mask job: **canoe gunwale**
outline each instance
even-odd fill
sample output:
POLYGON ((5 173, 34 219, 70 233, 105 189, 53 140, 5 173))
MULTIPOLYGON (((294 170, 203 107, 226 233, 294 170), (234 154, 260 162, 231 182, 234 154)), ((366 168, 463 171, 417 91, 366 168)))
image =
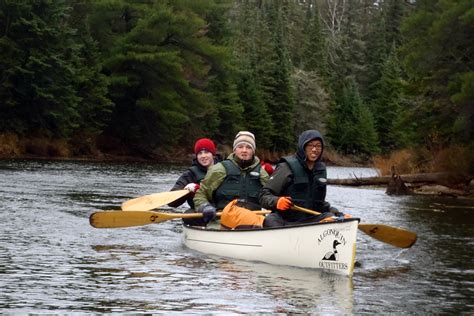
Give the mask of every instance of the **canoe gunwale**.
POLYGON ((322 222, 303 223, 292 225, 273 227, 252 228, 238 229, 225 229, 211 228, 203 226, 194 226, 186 224, 183 224, 183 228, 201 231, 225 232, 248 232, 277 230, 297 228, 305 227, 310 226, 322 225, 338 223, 344 223, 354 221, 360 222, 360 218, 353 217, 351 218, 346 218, 342 220, 338 221, 326 222, 320 223, 322 222))

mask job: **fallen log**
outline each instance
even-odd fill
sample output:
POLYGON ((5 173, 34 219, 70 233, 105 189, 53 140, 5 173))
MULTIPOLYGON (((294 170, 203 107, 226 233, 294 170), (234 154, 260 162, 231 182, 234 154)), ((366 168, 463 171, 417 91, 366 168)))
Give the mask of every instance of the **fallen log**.
MULTIPOLYGON (((416 184, 417 183, 430 183, 447 184, 463 182, 467 179, 465 176, 447 172, 439 172, 435 173, 429 173, 411 174, 399 175, 399 176, 403 182, 416 184)), ((333 185, 361 186, 370 185, 388 185, 393 176, 387 176, 367 177, 359 178, 354 175, 354 178, 342 179, 328 179, 326 183, 333 185)))
POLYGON ((391 176, 384 176, 360 178, 356 177, 348 179, 328 179, 327 183, 335 185, 360 186, 367 186, 371 185, 382 186, 386 185, 387 189, 386 193, 389 195, 410 195, 412 194, 419 195, 423 194, 428 195, 439 195, 457 197, 457 196, 474 197, 474 175, 466 175, 447 172, 439 172, 437 173, 409 174, 403 175, 399 175, 395 173, 391 176))

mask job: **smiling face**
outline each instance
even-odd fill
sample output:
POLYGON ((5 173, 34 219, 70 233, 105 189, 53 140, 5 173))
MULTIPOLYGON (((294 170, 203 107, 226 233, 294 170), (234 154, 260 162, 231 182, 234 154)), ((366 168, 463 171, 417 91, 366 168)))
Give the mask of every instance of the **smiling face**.
POLYGON ((235 147, 234 152, 237 157, 238 158, 243 161, 247 161, 252 159, 253 157, 254 152, 252 148, 249 144, 244 143, 240 143, 235 147))
POLYGON ((206 150, 201 150, 197 155, 197 159, 199 163, 200 164, 204 167, 207 168, 212 165, 214 164, 214 158, 212 153, 206 150))
POLYGON ((321 140, 315 139, 306 144, 304 148, 306 157, 307 157, 307 163, 314 164, 319 158, 322 152, 322 144, 321 140))

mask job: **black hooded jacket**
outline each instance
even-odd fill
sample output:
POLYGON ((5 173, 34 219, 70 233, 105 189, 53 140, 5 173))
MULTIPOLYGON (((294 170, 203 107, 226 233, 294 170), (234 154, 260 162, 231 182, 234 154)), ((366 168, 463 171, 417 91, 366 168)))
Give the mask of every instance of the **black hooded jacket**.
MULTIPOLYGON (((207 168, 203 167, 198 161, 197 158, 194 158, 191 165, 178 179, 175 184, 170 191, 182 190, 187 184, 192 183, 200 183, 205 176, 207 172, 207 168)), ((187 201, 190 207, 194 210, 194 204, 193 200, 194 194, 188 194, 183 197, 173 202, 168 204, 171 207, 178 207, 187 201)), ((214 165, 222 160, 221 156, 218 153, 214 158, 214 165)))
POLYGON ((265 208, 269 208, 277 212, 285 220, 293 222, 306 220, 313 215, 297 211, 289 210, 283 211, 276 210, 276 205, 279 198, 283 196, 290 196, 294 204, 323 213, 329 211, 330 204, 325 202, 327 174, 325 164, 320 160, 324 150, 324 141, 321 134, 315 130, 307 130, 299 136, 297 151, 295 155, 282 158, 271 178, 263 188, 260 195, 260 204, 265 208), (307 143, 316 139, 321 140, 323 148, 320 155, 311 170, 307 167, 306 160, 307 159, 304 148, 307 143))

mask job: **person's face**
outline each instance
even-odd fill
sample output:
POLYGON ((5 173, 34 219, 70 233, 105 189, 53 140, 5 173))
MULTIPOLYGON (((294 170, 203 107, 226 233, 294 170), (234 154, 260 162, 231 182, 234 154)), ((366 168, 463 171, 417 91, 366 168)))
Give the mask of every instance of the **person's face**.
POLYGON ((252 159, 254 152, 251 146, 245 143, 238 144, 234 151, 235 154, 240 160, 245 161, 252 159))
POLYGON ((315 162, 320 156, 322 152, 322 142, 319 140, 312 140, 305 145, 305 153, 308 161, 313 162, 315 162))
POLYGON ((206 150, 201 150, 197 155, 197 159, 199 163, 200 164, 204 167, 207 168, 212 165, 213 165, 214 161, 214 158, 212 153, 206 150))

